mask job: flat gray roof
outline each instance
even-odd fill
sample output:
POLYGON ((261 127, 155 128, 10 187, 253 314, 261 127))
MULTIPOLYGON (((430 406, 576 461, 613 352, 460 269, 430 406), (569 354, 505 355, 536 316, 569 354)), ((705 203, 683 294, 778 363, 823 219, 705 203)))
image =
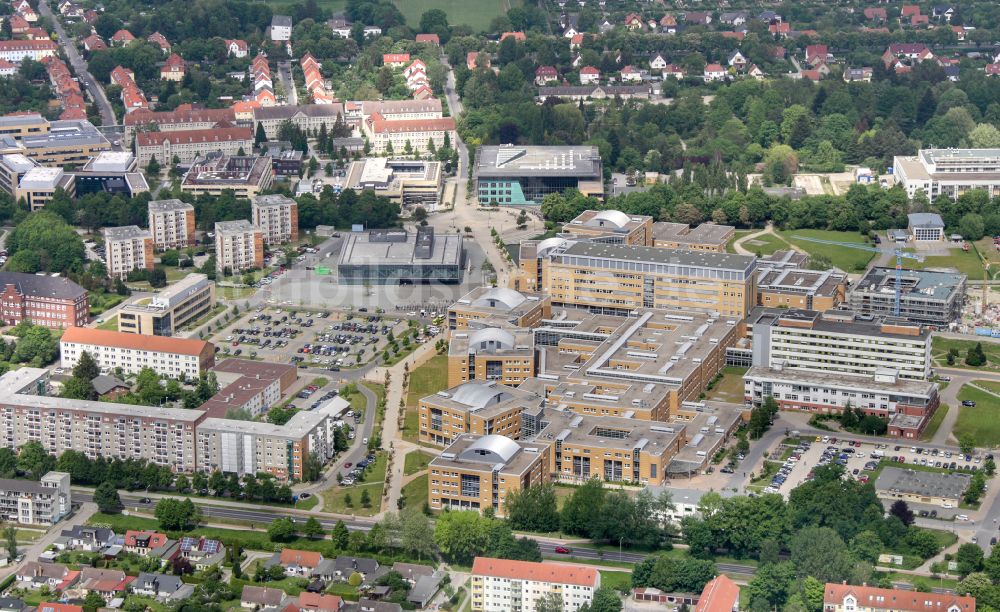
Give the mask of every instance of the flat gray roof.
POLYGON ((430 258, 417 258, 415 253, 416 245, 416 232, 407 232, 405 241, 371 241, 372 232, 347 234, 340 254, 339 265, 398 265, 405 264, 460 265, 462 250, 462 237, 458 234, 435 234, 430 258))
MULTIPOLYGON (((967 275, 956 273, 903 269, 901 273, 901 298, 905 299, 909 297, 924 299, 947 300, 961 287, 965 285, 967 275)), ((895 295, 896 279, 896 272, 894 268, 882 267, 873 267, 854 286, 853 291, 867 293, 876 292, 895 295)))
POLYGON ((746 271, 754 266, 756 257, 734 254, 697 251, 682 249, 667 249, 651 247, 618 245, 584 242, 573 243, 564 253, 566 255, 592 257, 664 264, 671 264, 719 269, 746 271))
POLYGON ((178 199, 167 199, 163 200, 153 200, 148 203, 148 210, 154 212, 163 212, 193 209, 193 205, 184 202, 178 199))
POLYGON ((481 178, 519 176, 555 176, 578 177, 594 180, 602 180, 601 171, 601 156, 596 146, 541 146, 501 145, 501 146, 482 146, 476 161, 476 174, 481 178))
POLYGON ((960 499, 967 487, 971 477, 967 474, 920 471, 906 468, 890 467, 884 467, 875 484, 876 490, 930 497, 935 497, 949 499, 960 499))
POLYGON ((146 230, 140 228, 134 225, 129 226, 109 227, 104 229, 104 235, 107 240, 120 240, 129 239, 150 237, 150 233, 146 230))

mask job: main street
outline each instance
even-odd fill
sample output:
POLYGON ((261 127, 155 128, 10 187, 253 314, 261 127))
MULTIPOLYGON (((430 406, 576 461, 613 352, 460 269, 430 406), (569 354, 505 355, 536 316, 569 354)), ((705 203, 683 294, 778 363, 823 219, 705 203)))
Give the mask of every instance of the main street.
POLYGON ((112 126, 116 124, 116 118, 112 107, 106 96, 103 88, 89 72, 87 64, 76 48, 72 40, 66 33, 58 17, 53 14, 46 0, 39 0, 38 7, 40 14, 51 22, 56 32, 59 42, 71 64, 73 71, 92 99, 97 106, 100 113, 103 126, 112 126))

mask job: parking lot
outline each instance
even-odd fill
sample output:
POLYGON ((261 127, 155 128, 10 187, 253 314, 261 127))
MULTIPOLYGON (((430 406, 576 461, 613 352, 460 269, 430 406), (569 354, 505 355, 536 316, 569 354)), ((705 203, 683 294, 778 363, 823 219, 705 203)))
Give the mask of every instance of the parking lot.
MULTIPOLYGON (((219 348, 219 356, 247 357, 280 363, 295 363, 303 367, 325 368, 331 371, 360 366, 372 360, 392 345, 403 346, 407 342, 418 342, 411 337, 402 339, 410 334, 411 325, 409 321, 373 313, 308 312, 278 309, 271 307, 246 313, 213 336, 212 340, 219 348)), ((430 336, 440 332, 439 328, 431 326, 427 329, 430 336)), ((422 328, 418 328, 418 338, 423 338, 422 328)))
MULTIPOLYGON (((762 491, 766 493, 779 493, 787 497, 792 489, 811 479, 816 467, 831 464, 841 464, 849 476, 864 482, 870 481, 881 463, 896 465, 902 467, 915 465, 925 469, 935 468, 942 471, 959 471, 972 472, 981 468, 984 455, 964 456, 957 452, 928 448, 915 444, 900 442, 872 443, 840 439, 835 436, 814 437, 800 437, 798 444, 781 444, 771 452, 772 461, 780 466, 762 491), (784 460, 779 459, 787 454, 784 460)), ((961 510, 920 504, 911 504, 912 509, 923 517, 948 519, 965 515, 961 510)))

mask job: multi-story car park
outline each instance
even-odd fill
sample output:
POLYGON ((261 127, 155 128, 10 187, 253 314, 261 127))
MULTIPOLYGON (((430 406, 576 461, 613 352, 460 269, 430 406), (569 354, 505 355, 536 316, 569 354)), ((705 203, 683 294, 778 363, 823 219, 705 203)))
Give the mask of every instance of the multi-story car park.
POLYGON ((89 319, 89 297, 87 291, 65 277, 11 272, 0 272, 0 315, 4 324, 15 325, 26 320, 34 324, 50 328, 61 328, 85 325, 89 319))
POLYGON ((176 199, 154 200, 148 203, 148 224, 149 230, 152 235, 154 247, 159 250, 184 248, 195 244, 195 211, 192 205, 176 199))
POLYGON ((748 325, 752 328, 753 366, 760 367, 794 369, 817 372, 829 372, 870 377, 884 371, 895 371, 900 379, 925 380, 931 373, 931 337, 929 331, 918 324, 899 319, 865 320, 848 311, 830 311, 823 313, 805 310, 757 309, 749 316, 748 325))
POLYGON ((175 378, 183 375, 190 379, 196 379, 214 364, 214 345, 202 340, 141 335, 89 328, 73 327, 66 330, 60 340, 61 365, 67 369, 75 367, 83 352, 87 352, 100 367, 112 371, 120 367, 125 374, 135 374, 146 368, 150 368, 160 375, 175 378))
POLYGON ((215 284, 203 274, 189 274, 185 278, 150 298, 148 302, 127 304, 120 309, 118 315, 118 331, 127 333, 162 336, 172 336, 185 325, 200 318, 215 307, 215 284))
MULTIPOLYGON (((956 273, 903 269, 900 274, 901 284, 899 316, 911 322, 946 328, 960 318, 966 289, 967 275, 956 273)), ((849 299, 850 307, 860 314, 881 316, 894 314, 897 274, 895 268, 874 267, 869 269, 861 279, 854 284, 849 299)))
POLYGON ((119 227, 109 227, 104 229, 106 267, 110 277, 124 279, 134 270, 152 270, 154 266, 153 257, 153 239, 149 231, 134 225, 119 227))
POLYGON ((921 149, 916 156, 895 156, 893 162, 893 169, 898 182, 903 186, 909 197, 913 198, 918 191, 924 193, 931 202, 940 195, 956 198, 969 190, 978 189, 985 190, 991 198, 1000 195, 1000 149, 921 149))
POLYGON ((298 240, 298 214, 297 203, 291 198, 278 194, 253 197, 251 202, 252 208, 252 224, 262 231, 265 244, 272 245, 298 240))
POLYGON ((234 273, 263 267, 264 238, 262 230, 245 220, 219 222, 215 224, 215 238, 216 270, 220 275, 226 271, 234 273))
POLYGON ((47 472, 37 483, 29 480, 0 479, 0 519, 27 525, 54 525, 68 515, 71 509, 72 497, 70 487, 70 476, 67 472, 47 472))

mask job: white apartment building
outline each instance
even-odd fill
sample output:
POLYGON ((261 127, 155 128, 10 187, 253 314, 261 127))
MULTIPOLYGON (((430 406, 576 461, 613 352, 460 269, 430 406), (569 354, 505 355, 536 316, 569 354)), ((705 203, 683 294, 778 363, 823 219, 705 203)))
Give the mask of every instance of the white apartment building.
POLYGON ((233 274, 247 270, 257 269, 263 267, 263 257, 264 235, 263 231, 246 220, 220 222, 215 224, 215 242, 216 264, 217 273, 221 276, 227 270, 233 274))
POLYGON ((428 143, 433 142, 436 149, 444 148, 446 139, 449 145, 454 146, 456 142, 456 125, 453 117, 447 117, 428 119, 386 119, 378 112, 364 119, 362 123, 363 132, 370 142, 373 155, 388 154, 405 154, 408 146, 410 152, 417 154, 429 152, 428 143))
POLYGON ((472 610, 479 612, 507 612, 512 610, 533 611, 541 600, 549 593, 559 594, 562 599, 564 612, 574 612, 584 605, 592 602, 594 593, 600 586, 600 573, 592 567, 550 562, 533 562, 477 557, 472 567, 472 610))
POLYGON ((195 244, 195 211, 192 205, 177 199, 168 199, 164 200, 153 200, 148 203, 148 224, 149 230, 152 235, 154 247, 158 250, 163 250, 188 247, 195 244))
POLYGON ((932 202, 938 195, 945 195, 954 199, 969 190, 978 189, 986 190, 992 199, 1000 195, 1000 149, 921 149, 916 156, 895 156, 893 162, 893 170, 897 180, 905 189, 910 199, 918 192, 923 192, 932 202))
POLYGON ((199 424, 197 435, 197 461, 200 470, 207 472, 218 470, 239 475, 267 472, 281 479, 302 479, 305 457, 311 455, 324 463, 334 456, 334 432, 342 422, 337 419, 350 405, 339 397, 316 410, 298 412, 283 426, 265 422, 236 420, 210 417, 199 424))
POLYGON ((114 371, 119 368, 127 375, 136 373, 148 367, 164 377, 177 378, 183 375, 190 379, 197 378, 214 364, 214 345, 201 340, 144 335, 91 328, 71 327, 66 330, 60 340, 61 365, 68 370, 74 367, 84 352, 88 352, 103 370, 114 371))
POLYGON ((105 263, 110 278, 120 278, 124 280, 132 270, 141 269, 152 270, 154 266, 153 259, 153 239, 151 233, 136 226, 109 227, 103 230, 105 241, 105 263))
POLYGON ((39 482, 10 479, 0 479, 0 520, 28 525, 53 525, 70 513, 71 505, 70 474, 52 471, 43 476, 39 482))
POLYGON ((285 42, 290 41, 292 29, 292 17, 284 15, 274 15, 272 19, 270 36, 272 41, 277 42, 285 42))
POLYGON ((919 325, 907 321, 888 318, 880 321, 856 319, 854 313, 829 311, 823 313, 805 310, 769 310, 761 309, 751 313, 753 352, 753 367, 794 369, 815 372, 830 372, 871 377, 888 372, 895 371, 900 379, 925 380, 931 372, 931 334, 919 325))
POLYGON ((298 214, 296 201, 284 195, 275 194, 271 195, 255 196, 252 200, 252 224, 262 231, 265 244, 272 245, 298 240, 298 214))
POLYGON ((173 408, 149 407, 105 402, 74 400, 54 397, 48 389, 49 370, 37 368, 21 368, 0 376, 0 444, 9 448, 17 448, 30 441, 38 441, 49 454, 58 455, 68 450, 75 450, 91 458, 145 459, 161 466, 168 466, 176 472, 193 472, 195 468, 195 426, 205 417, 202 411, 173 408))

